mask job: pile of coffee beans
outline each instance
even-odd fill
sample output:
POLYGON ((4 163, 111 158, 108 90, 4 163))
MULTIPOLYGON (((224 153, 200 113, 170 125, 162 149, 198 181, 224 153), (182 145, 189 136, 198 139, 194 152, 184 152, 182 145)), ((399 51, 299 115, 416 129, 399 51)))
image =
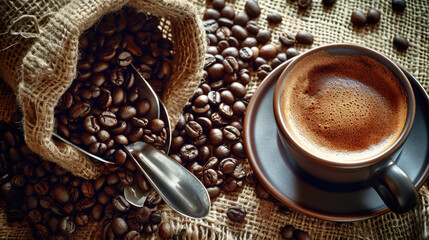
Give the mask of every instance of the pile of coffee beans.
MULTIPOLYGON (((101 232, 103 239, 142 239, 149 234, 157 232, 161 238, 181 239, 187 230, 174 229, 168 222, 162 222, 161 213, 156 207, 163 202, 160 195, 152 189, 145 177, 138 173, 135 166, 119 146, 137 141, 144 141, 159 147, 164 146, 167 129, 161 119, 147 119, 146 114, 151 106, 134 85, 135 77, 130 65, 134 64, 157 92, 161 92, 163 83, 171 74, 172 42, 162 37, 157 18, 125 8, 107 15, 98 24, 83 34, 80 39, 81 58, 78 64, 78 76, 62 98, 56 109, 57 130, 62 136, 94 153, 117 163, 105 165, 100 163, 101 176, 94 180, 85 180, 74 176, 55 165, 42 160, 25 146, 20 126, 15 123, 11 126, 3 122, 0 123, 0 148, 1 195, 6 201, 8 219, 12 221, 25 220, 31 225, 36 239, 69 239, 76 228, 85 226, 91 221, 103 221, 101 232), (124 187, 135 183, 144 192, 150 192, 143 208, 136 208, 128 203, 123 195, 124 187)), ((182 164, 200 179, 213 199, 223 192, 241 191, 243 184, 255 185, 256 195, 262 199, 274 200, 266 190, 258 183, 254 174, 247 166, 242 133, 244 115, 250 96, 247 92, 247 86, 253 78, 264 79, 270 71, 288 59, 298 55, 298 51, 293 47, 295 43, 311 44, 313 40, 311 34, 299 33, 295 36, 286 34, 292 41, 283 52, 281 47, 271 44, 271 31, 260 28, 254 19, 260 16, 261 10, 256 1, 248 0, 244 12, 236 12, 222 0, 213 0, 203 16, 209 42, 204 69, 204 78, 180 118, 173 135, 170 157, 182 164)), ((246 218, 246 210, 241 206, 232 206, 224 212, 229 220, 240 222, 246 218)), ((15 116, 13 122, 19 122, 21 117, 15 116)), ((278 21, 272 16, 273 24, 278 21)))
MULTIPOLYGON (((149 195, 144 208, 133 208, 122 195, 123 187, 133 182, 134 176, 142 188, 149 189, 149 184, 143 176, 122 167, 109 165, 100 165, 103 173, 97 180, 86 180, 74 176, 54 164, 42 160, 30 151, 25 144, 21 127, 17 122, 11 125, 0 121, 0 167, 1 171, 0 188, 0 197, 6 201, 6 214, 9 221, 16 221, 25 220, 32 226, 34 237, 38 239, 72 239, 71 234, 79 227, 85 226, 91 221, 105 221, 103 231, 103 239, 142 239, 147 234, 151 234, 158 231, 159 235, 170 238, 175 234, 169 222, 161 222, 161 212, 154 208, 162 201, 156 191, 149 195)), ((19 116, 14 119, 20 120, 19 116)))
POLYGON ((136 78, 131 68, 132 63, 141 71, 144 78, 148 80, 155 89, 161 90, 163 81, 169 78, 171 74, 172 42, 162 36, 158 18, 142 13, 136 13, 126 8, 117 12, 106 15, 99 23, 81 36, 79 44, 82 56, 78 63, 78 77, 62 97, 56 109, 57 130, 63 137, 95 154, 122 165, 126 160, 125 154, 120 146, 139 141, 144 141, 157 147, 165 146, 168 131, 165 127, 165 123, 160 119, 148 119, 146 116, 151 107, 149 102, 135 84, 136 78))

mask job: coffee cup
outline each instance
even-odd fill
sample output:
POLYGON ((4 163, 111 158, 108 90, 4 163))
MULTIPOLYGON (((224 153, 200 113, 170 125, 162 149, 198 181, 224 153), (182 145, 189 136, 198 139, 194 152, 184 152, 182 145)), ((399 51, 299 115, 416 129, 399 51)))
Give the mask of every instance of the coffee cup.
POLYGON ((383 55, 366 47, 352 44, 332 44, 311 49, 292 60, 282 73, 276 84, 273 100, 274 113, 280 139, 293 160, 301 169, 322 182, 336 183, 340 184, 361 183, 372 186, 391 210, 397 213, 407 212, 417 204, 417 192, 412 182, 401 168, 395 163, 410 132, 413 124, 416 105, 413 91, 410 82, 397 65, 383 55))

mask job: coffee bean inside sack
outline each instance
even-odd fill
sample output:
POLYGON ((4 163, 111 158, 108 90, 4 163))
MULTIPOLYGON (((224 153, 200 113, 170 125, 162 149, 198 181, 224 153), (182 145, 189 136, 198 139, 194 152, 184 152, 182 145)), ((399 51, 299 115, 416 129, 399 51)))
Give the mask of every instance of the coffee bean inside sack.
POLYGON ((165 123, 160 119, 148 119, 146 115, 151 109, 150 103, 135 83, 136 77, 131 68, 132 63, 159 94, 162 89, 163 83, 171 76, 172 42, 168 39, 163 37, 157 17, 134 12, 129 9, 125 9, 118 12, 107 15, 95 26, 83 34, 80 38, 80 52, 81 58, 78 63, 78 74, 71 86, 62 97, 56 109, 57 132, 62 136, 92 153, 114 162, 121 162, 115 156, 121 145, 126 145, 138 141, 143 141, 159 148, 165 145, 168 129, 165 128, 165 123))

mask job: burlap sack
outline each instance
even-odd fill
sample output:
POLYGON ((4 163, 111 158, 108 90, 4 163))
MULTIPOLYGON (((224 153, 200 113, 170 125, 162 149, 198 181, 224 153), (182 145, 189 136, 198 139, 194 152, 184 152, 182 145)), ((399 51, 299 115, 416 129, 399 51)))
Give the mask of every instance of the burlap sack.
POLYGON ((98 175, 98 169, 87 157, 73 148, 65 144, 53 141, 51 137, 54 127, 54 109, 61 96, 71 84, 76 75, 76 68, 78 57, 78 39, 82 32, 94 25, 103 15, 126 5, 161 18, 161 25, 163 33, 174 42, 173 74, 166 84, 162 96, 162 100, 166 105, 171 118, 172 127, 175 124, 184 106, 200 82, 205 51, 203 26, 194 8, 185 0, 147 0, 143 1, 131 0, 53 0, 37 1, 17 0, 0 3, 0 72, 0 77, 4 79, 16 94, 19 104, 24 116, 23 122, 26 142, 31 150, 48 160, 57 163, 65 169, 80 177, 93 178, 98 175))

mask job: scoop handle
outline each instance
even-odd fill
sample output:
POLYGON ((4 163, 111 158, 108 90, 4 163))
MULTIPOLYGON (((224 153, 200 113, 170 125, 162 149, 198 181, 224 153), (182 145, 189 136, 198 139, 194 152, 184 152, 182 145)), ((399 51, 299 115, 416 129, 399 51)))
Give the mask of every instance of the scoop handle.
POLYGON ((174 210, 186 216, 194 218, 202 218, 208 215, 211 203, 207 190, 198 178, 177 162, 160 151, 151 145, 143 142, 136 142, 126 146, 125 150, 130 157, 135 163, 139 171, 144 175, 166 203, 174 210))

